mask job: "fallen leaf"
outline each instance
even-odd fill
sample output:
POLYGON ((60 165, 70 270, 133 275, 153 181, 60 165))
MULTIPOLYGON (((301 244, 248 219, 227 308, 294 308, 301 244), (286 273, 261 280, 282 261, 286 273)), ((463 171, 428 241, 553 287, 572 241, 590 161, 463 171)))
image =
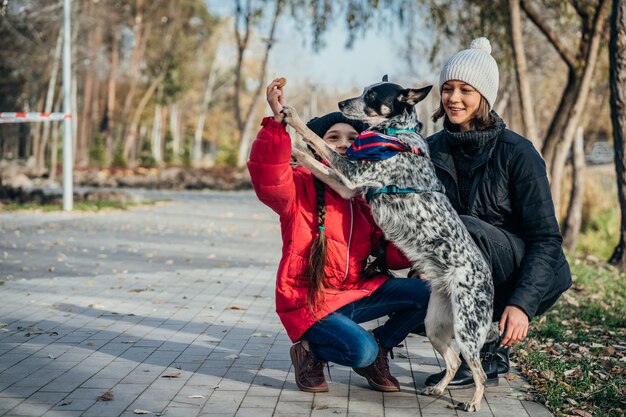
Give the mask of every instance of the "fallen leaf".
POLYGON ((229 355, 223 358, 226 359, 238 359, 239 357, 238 355, 232 354, 234 355, 229 355))
POLYGON ((520 377, 519 375, 506 375, 504 378, 510 381, 516 380, 521 378, 520 377))
POLYGON ((616 354, 616 350, 615 347, 611 346, 607 346, 602 349, 602 354, 605 355, 609 356, 614 355, 616 354))
POLYGON ((132 413, 137 414, 153 414, 149 411, 140 409, 136 409, 132 411, 134 412, 132 413))
POLYGON ((189 396, 188 397, 188 398, 193 399, 202 399, 206 397, 202 395, 191 395, 189 396))
POLYGON ((329 408, 329 406, 327 405, 321 405, 313 407, 313 410, 324 410, 329 408))
POLYGON ((71 404, 72 402, 72 400, 69 400, 65 401, 59 404, 59 406, 66 406, 71 404))
POLYGON ((243 311, 247 310, 247 308, 236 306, 231 306, 226 309, 230 310, 234 310, 243 311))
POLYGON ((100 401, 109 401, 113 400, 114 396, 114 394, 110 391, 106 391, 100 396, 99 396, 97 400, 100 401))
POLYGON ((44 333, 44 331, 40 329, 35 326, 30 326, 29 328, 25 329, 28 332, 24 335, 27 337, 31 336, 32 335, 39 335, 44 333))
POLYGON ((572 409, 571 411, 575 413, 577 415, 584 417, 593 417, 593 415, 589 412, 584 410, 578 409, 572 409))
POLYGON ((544 370, 540 372, 540 376, 550 381, 554 381, 555 379, 555 375, 554 371, 548 370, 544 370))
POLYGON ((181 372, 175 371, 177 372, 173 372, 163 375, 162 374, 162 378, 170 378, 170 379, 174 378, 178 378, 181 374, 181 372))

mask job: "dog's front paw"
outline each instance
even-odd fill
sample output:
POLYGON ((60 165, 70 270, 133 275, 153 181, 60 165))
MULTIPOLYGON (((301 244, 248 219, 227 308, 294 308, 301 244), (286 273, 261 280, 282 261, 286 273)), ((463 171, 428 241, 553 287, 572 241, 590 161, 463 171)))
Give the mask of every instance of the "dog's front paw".
POLYGON ((298 115, 296 109, 288 105, 283 106, 283 107, 281 111, 285 116, 284 120, 288 125, 293 120, 298 118, 298 115))
POLYGON ((427 387, 421 390, 420 393, 422 395, 428 396, 435 395, 441 395, 443 392, 444 391, 437 388, 435 387, 437 386, 430 386, 432 387, 427 387))
POLYGON ((293 157, 296 161, 300 162, 305 159, 306 154, 305 152, 298 149, 294 147, 291 152, 293 157))
POLYGON ((471 401, 470 401, 463 403, 458 403, 455 408, 466 412, 475 412, 479 410, 480 408, 480 404, 477 404, 471 401))

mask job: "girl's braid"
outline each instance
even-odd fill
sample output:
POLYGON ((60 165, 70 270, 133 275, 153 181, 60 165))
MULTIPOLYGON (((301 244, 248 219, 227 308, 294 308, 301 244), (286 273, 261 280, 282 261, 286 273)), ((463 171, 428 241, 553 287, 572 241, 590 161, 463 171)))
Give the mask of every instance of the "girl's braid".
POLYGON ((307 301, 309 310, 313 313, 324 303, 324 281, 326 277, 324 271, 326 261, 327 249, 327 242, 325 230, 326 202, 325 204, 326 187, 324 183, 314 176, 314 183, 316 194, 316 203, 318 218, 318 228, 319 232, 318 236, 313 243, 311 249, 308 268, 310 280, 307 289, 307 301))

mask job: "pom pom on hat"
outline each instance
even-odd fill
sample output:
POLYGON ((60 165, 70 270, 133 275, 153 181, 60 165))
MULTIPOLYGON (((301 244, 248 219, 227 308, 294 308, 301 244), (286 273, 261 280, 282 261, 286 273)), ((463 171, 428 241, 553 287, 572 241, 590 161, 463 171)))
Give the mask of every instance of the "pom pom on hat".
POLYGON ((488 39, 484 37, 480 37, 473 40, 470 45, 470 49, 481 49, 490 54, 491 54, 492 50, 490 43, 488 39))
POLYGON ((450 57, 445 64, 440 74, 439 85, 440 89, 445 82, 451 80, 457 80, 465 82, 475 88, 488 102, 490 109, 493 108, 497 96, 499 81, 499 72, 497 64, 491 54, 492 49, 489 40, 484 37, 480 37, 471 41, 470 48, 458 52, 450 57))
POLYGON ((307 123, 307 127, 310 129, 320 137, 323 137, 332 126, 338 123, 345 123, 350 125, 359 133, 367 129, 368 127, 365 123, 345 117, 341 112, 334 112, 320 117, 316 117, 312 119, 307 123))

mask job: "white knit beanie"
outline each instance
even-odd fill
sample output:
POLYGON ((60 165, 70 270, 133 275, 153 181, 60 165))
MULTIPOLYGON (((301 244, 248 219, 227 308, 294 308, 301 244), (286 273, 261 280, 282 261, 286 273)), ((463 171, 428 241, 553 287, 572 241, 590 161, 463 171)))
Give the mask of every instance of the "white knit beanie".
POLYGON ((488 102, 490 109, 493 108, 497 95, 499 82, 499 73, 497 63, 491 55, 491 46, 489 40, 484 37, 473 39, 469 48, 456 53, 447 60, 440 74, 439 85, 440 89, 445 82, 451 80, 457 80, 465 82, 475 88, 488 102))

